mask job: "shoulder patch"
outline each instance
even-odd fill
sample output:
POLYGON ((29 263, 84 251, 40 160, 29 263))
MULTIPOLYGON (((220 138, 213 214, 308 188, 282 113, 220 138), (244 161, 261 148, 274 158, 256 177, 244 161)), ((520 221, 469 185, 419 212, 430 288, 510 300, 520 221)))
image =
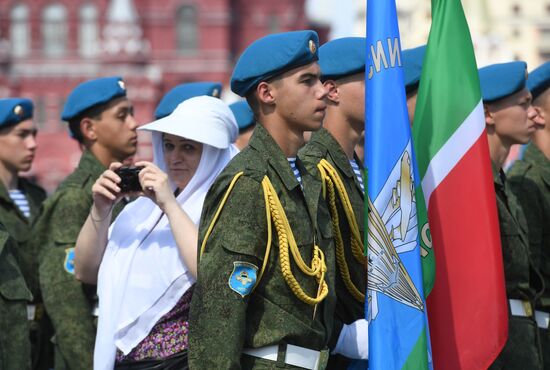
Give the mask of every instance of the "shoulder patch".
POLYGON ((246 262, 235 261, 233 270, 230 276, 228 281, 229 287, 243 297, 243 298, 249 294, 250 294, 255 285, 257 279, 257 275, 258 267, 253 264, 246 262))
POLYGON ((64 265, 64 269, 69 273, 74 275, 74 246, 73 248, 69 248, 65 249, 66 257, 65 255, 64 265))

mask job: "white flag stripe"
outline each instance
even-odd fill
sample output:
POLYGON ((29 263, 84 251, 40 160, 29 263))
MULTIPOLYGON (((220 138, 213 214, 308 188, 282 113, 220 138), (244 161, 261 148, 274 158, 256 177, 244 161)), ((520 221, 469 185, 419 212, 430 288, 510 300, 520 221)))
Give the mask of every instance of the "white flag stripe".
POLYGON ((468 151, 484 132, 485 127, 483 103, 480 99, 480 101, 470 114, 434 156, 430 162, 425 175, 422 181, 422 187, 425 197, 425 201, 427 209, 432 194, 435 189, 446 177, 455 166, 468 151))

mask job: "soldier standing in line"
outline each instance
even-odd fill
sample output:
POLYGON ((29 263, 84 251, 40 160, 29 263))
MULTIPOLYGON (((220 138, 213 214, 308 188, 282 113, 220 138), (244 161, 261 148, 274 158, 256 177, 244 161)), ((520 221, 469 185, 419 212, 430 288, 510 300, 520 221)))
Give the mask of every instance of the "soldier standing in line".
MULTIPOLYGON (((362 163, 353 150, 359 142, 365 126, 365 37, 351 37, 333 40, 319 48, 319 63, 321 70, 321 79, 328 92, 326 97, 327 109, 322 128, 312 134, 310 141, 299 152, 306 168, 311 173, 317 175, 324 184, 326 202, 331 214, 336 250, 336 287, 337 297, 336 316, 346 325, 365 318, 365 296, 367 279, 365 267, 364 246, 364 198, 365 194, 362 163)), ((345 369, 350 361, 342 356, 331 356, 328 368, 345 369)))
POLYGON ((405 84, 407 105, 411 127, 413 124, 415 111, 419 85, 421 77, 424 56, 426 48, 426 44, 415 48, 403 50, 402 56, 405 84))
POLYGON ((526 220, 522 209, 511 191, 502 167, 512 144, 527 144, 536 128, 535 120, 537 113, 531 104, 532 96, 526 87, 527 67, 524 61, 506 63, 490 65, 479 70, 480 81, 485 115, 485 120, 492 166, 499 218, 507 297, 509 305, 509 336, 503 350, 490 369, 542 369, 542 358, 538 331, 534 315, 533 306, 542 289, 542 279, 531 257, 528 241, 526 220))
MULTIPOLYGON (((97 297, 95 293, 95 286, 81 283, 74 278, 74 248, 78 234, 88 215, 92 204, 91 188, 95 181, 105 170, 110 163, 117 161, 121 162, 135 154, 137 146, 136 122, 133 116, 133 108, 126 96, 126 88, 123 80, 119 77, 108 77, 83 82, 74 89, 68 97, 62 115, 62 119, 69 122, 70 133, 85 149, 76 170, 63 181, 53 195, 43 205, 42 211, 35 225, 34 239, 41 244, 39 276, 45 307, 52 321, 55 333, 54 342, 56 347, 55 360, 55 369, 91 369, 96 329, 97 297)), ((114 207, 112 220, 122 207, 114 207)))
POLYGON ((320 70, 317 61, 318 35, 313 31, 297 31, 266 36, 255 41, 242 54, 233 72, 231 86, 235 93, 246 98, 258 122, 248 146, 234 158, 214 183, 205 200, 199 232, 200 259, 197 282, 191 305, 189 341, 189 364, 192 369, 268 368, 305 369, 325 369, 329 348, 336 352, 354 349, 358 353, 344 353, 352 357, 366 357, 366 349, 348 345, 350 340, 356 341, 355 332, 366 333, 354 324, 346 325, 335 322, 335 258, 330 218, 321 195, 322 183, 307 172, 297 154, 304 141, 304 131, 315 131, 321 127, 326 107, 326 91, 320 81, 320 70))
POLYGON ((53 363, 53 350, 50 342, 51 332, 51 325, 48 318, 43 315, 44 311, 38 284, 38 250, 33 249, 29 239, 31 232, 31 226, 38 213, 41 203, 46 199, 46 193, 41 187, 26 179, 19 176, 20 172, 28 171, 31 167, 37 147, 36 138, 37 129, 33 121, 33 104, 31 100, 23 98, 0 99, 0 222, 17 244, 14 252, 28 287, 33 295, 33 299, 27 306, 27 313, 29 321, 32 359, 33 369, 49 369, 53 363))
POLYGON ((529 234, 529 242, 533 260, 538 263, 538 267, 544 279, 545 290, 535 303, 535 319, 539 328, 544 365, 544 369, 550 369, 550 333, 549 329, 550 305, 550 62, 547 62, 530 73, 526 84, 533 97, 533 105, 539 114, 537 118, 543 126, 534 132, 530 143, 525 150, 523 158, 515 162, 508 174, 510 185, 523 208, 526 217, 529 234))
POLYGON ((211 96, 216 98, 220 98, 222 88, 222 84, 218 82, 198 81, 200 82, 193 82, 181 84, 176 86, 167 92, 162 98, 156 108, 154 115, 155 120, 163 118, 171 114, 179 104, 191 98, 199 96, 211 96))

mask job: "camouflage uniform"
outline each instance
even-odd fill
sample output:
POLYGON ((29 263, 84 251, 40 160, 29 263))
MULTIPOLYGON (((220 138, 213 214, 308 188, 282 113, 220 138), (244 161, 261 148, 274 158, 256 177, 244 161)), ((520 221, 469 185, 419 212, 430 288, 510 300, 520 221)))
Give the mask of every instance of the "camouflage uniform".
MULTIPOLYGON (((326 129, 323 128, 312 134, 311 140, 299 153, 307 170, 313 174, 320 175, 317 165, 322 159, 326 159, 338 172, 343 182, 351 203, 361 236, 362 241, 364 237, 364 194, 348 159, 340 145, 326 129)), ((338 196, 336 196, 340 230, 344 246, 346 261, 349 269, 351 280, 360 292, 366 292, 366 286, 367 278, 364 264, 360 264, 354 257, 351 251, 351 236, 350 227, 338 196)), ((337 298, 336 315, 344 324, 350 324, 359 319, 365 318, 364 303, 354 298, 346 287, 339 271, 336 274, 336 290, 337 298)), ((331 356, 329 368, 344 368, 349 360, 341 356, 331 356)), ((355 156, 356 163, 362 168, 362 162, 355 156)))
POLYGON ((46 198, 46 192, 40 187, 23 178, 18 178, 18 189, 22 191, 28 200, 31 214, 30 219, 24 216, 16 204, 12 201, 6 188, 1 182, 0 185, 0 221, 5 227, 7 231, 17 243, 18 247, 16 257, 17 257, 28 286, 35 297, 38 296, 37 251, 28 250, 32 245, 28 241, 31 234, 31 227, 32 221, 36 218, 41 204, 46 198))
POLYGON ((4 227, 0 225, 0 370, 9 370, 13 369, 24 370, 31 368, 31 347, 29 339, 29 323, 27 319, 27 305, 32 299, 31 293, 27 288, 25 280, 14 255, 16 244, 6 231, 4 227))
POLYGON ((81 283, 75 279, 70 252, 74 247, 81 228, 86 220, 93 202, 91 188, 95 181, 106 168, 89 151, 85 150, 75 171, 61 183, 58 189, 43 205, 42 211, 35 225, 35 240, 41 242, 39 274, 44 304, 54 326, 56 351, 55 369, 91 369, 95 341, 96 323, 92 312, 96 302, 96 286, 81 283))
POLYGON ((37 185, 24 178, 18 178, 18 189, 26 196, 30 210, 30 219, 24 215, 10 197, 8 191, 4 185, 0 182, 0 221, 14 240, 16 246, 14 252, 27 285, 33 296, 32 304, 34 315, 30 323, 30 333, 32 348, 33 369, 48 369, 52 362, 52 350, 50 341, 52 333, 50 320, 43 315, 43 308, 38 281, 38 251, 29 240, 31 235, 32 223, 38 214, 40 206, 46 197, 46 192, 37 185))
MULTIPOLYGON (((550 309, 550 161, 534 144, 530 144, 526 149, 523 159, 516 162, 509 173, 509 183, 523 208, 527 221, 530 250, 534 261, 538 262, 538 267, 544 279, 545 290, 536 302, 535 309, 548 313, 550 309)), ((541 337, 541 343, 545 369, 550 369, 550 330, 539 328, 539 333, 541 337)))
MULTIPOLYGON (((527 234, 527 228, 524 214, 516 199, 505 180, 504 173, 493 164, 493 173, 499 218, 506 287, 507 298, 528 301, 533 306, 538 293, 541 288, 542 282, 539 274, 534 265, 530 256, 527 234)), ((542 369, 542 359, 537 324, 533 317, 512 316, 509 310, 509 332, 508 339, 503 350, 491 367, 493 369, 542 369)))
MULTIPOLYGON (((321 200, 321 182, 308 174, 298 161, 297 165, 301 172, 305 193, 301 188, 290 167, 287 159, 267 131, 261 125, 257 125, 248 147, 235 157, 221 174, 211 188, 205 200, 199 233, 200 246, 213 217, 234 175, 242 171, 244 175, 238 180, 225 205, 209 239, 198 267, 198 276, 190 312, 189 355, 190 369, 227 369, 231 368, 258 369, 293 368, 288 364, 270 361, 242 354, 243 348, 257 348, 285 343, 320 351, 335 343, 332 333, 340 333, 341 324, 335 324, 334 311, 336 300, 334 285, 335 262, 330 221, 328 211, 321 200), (301 254, 306 264, 310 263, 314 238, 324 253, 327 267, 326 279, 329 290, 328 296, 317 306, 316 314, 313 319, 314 308, 298 299, 286 284, 280 269, 277 233, 273 230, 272 247, 264 274, 254 291, 243 297, 230 288, 228 280, 232 274, 235 260, 261 267, 266 249, 267 233, 265 204, 261 182, 266 174, 271 181, 284 208, 301 254)), ((291 262, 294 275, 308 295, 316 296, 318 285, 314 279, 306 276, 291 262)), ((327 351, 321 356, 326 361, 327 351)))

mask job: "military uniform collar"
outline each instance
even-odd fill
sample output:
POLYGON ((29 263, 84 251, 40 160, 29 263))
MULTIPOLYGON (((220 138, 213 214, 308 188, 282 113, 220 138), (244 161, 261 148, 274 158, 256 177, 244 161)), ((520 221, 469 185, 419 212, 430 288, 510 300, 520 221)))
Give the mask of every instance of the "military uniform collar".
POLYGON ((78 164, 78 168, 83 170, 89 173, 96 178, 100 176, 104 172, 106 168, 89 150, 85 150, 82 155, 78 164))
MULTIPOLYGON (((3 182, 0 182, 0 199, 4 200, 8 202, 13 202, 9 194, 9 192, 3 182)), ((26 194, 27 186, 26 180, 20 177, 18 177, 17 182, 17 189, 21 190, 22 192, 26 194)))
POLYGON ((287 158, 280 148, 265 128, 261 124, 257 124, 248 145, 264 155, 264 157, 272 166, 275 170, 287 189, 290 190, 300 185, 293 173, 287 158))
POLYGON ((324 128, 322 128, 313 134, 312 140, 315 140, 324 146, 325 146, 329 154, 332 158, 339 169, 345 176, 350 178, 354 176, 354 173, 348 158, 341 146, 329 131, 324 128))
POLYGON ((542 177, 546 184, 550 185, 550 161, 538 147, 531 142, 527 147, 524 156, 524 161, 533 164, 537 167, 541 169, 540 173, 542 177))
POLYGON ((493 175, 493 179, 494 183, 502 187, 506 186, 504 184, 505 176, 502 170, 503 169, 498 168, 496 164, 492 161, 491 162, 493 175))
POLYGON ((9 193, 6 187, 3 182, 0 182, 0 199, 5 200, 3 201, 11 202, 11 198, 9 197, 9 193))

